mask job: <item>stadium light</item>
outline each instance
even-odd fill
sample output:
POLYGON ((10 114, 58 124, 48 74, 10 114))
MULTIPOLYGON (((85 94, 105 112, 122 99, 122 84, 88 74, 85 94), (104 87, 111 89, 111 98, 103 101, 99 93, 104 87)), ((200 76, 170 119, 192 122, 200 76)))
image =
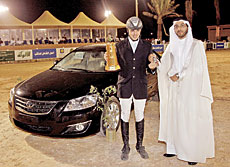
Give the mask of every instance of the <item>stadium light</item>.
POLYGON ((106 10, 105 13, 105 17, 108 17, 112 12, 110 10, 106 10))
POLYGON ((9 10, 9 8, 5 6, 0 5, 0 12, 4 12, 9 10))
POLYGON ((138 0, 135 1, 135 5, 136 11, 135 9, 136 13, 136 17, 138 17, 138 0))

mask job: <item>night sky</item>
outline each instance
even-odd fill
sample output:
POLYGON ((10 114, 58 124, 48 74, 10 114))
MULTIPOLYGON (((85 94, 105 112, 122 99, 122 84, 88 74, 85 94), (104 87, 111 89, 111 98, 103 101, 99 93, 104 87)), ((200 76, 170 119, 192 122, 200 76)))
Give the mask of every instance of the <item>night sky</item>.
MULTIPOLYGON (((46 10, 50 11, 56 18, 67 23, 71 22, 78 14, 79 12, 83 12, 92 19, 98 22, 105 20, 104 12, 106 9, 110 9, 116 17, 120 20, 125 23, 128 18, 135 15, 135 0, 0 0, 0 4, 1 3, 9 7, 10 12, 18 18, 26 22, 31 23, 35 20, 46 10)), ((207 29, 207 25, 216 25, 216 16, 213 0, 193 0, 193 8, 196 12, 193 21, 193 34, 195 38, 200 39, 207 39, 208 32, 207 29)), ((144 26, 142 33, 142 37, 145 38, 150 37, 150 33, 152 32, 155 39, 156 37, 157 27, 156 20, 147 17, 142 14, 143 11, 149 11, 147 4, 150 0, 138 0, 139 6, 139 17, 142 19, 144 26)), ((230 24, 229 11, 227 1, 229 0, 220 0, 220 6, 221 24, 230 24)), ((185 8, 184 4, 185 0, 176 0, 176 4, 180 4, 176 11, 176 12, 180 14, 185 15, 185 8)), ((167 32, 172 23, 172 19, 167 17, 164 21, 167 32)), ((163 39, 169 39, 163 35, 163 39)))

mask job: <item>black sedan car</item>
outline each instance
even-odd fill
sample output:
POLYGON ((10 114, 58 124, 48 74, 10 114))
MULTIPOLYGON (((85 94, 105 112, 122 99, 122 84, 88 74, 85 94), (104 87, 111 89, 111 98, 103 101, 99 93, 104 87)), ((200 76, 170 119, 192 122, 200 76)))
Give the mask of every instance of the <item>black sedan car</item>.
POLYGON ((55 62, 54 67, 18 84, 10 91, 10 98, 8 103, 10 120, 15 125, 20 128, 31 132, 43 134, 51 136, 78 136, 87 135, 101 131, 105 134, 105 128, 111 128, 118 129, 120 118, 120 107, 119 102, 116 96, 116 92, 117 72, 105 72, 105 65, 104 54, 106 49, 105 45, 92 45, 90 46, 83 46, 71 52, 59 61, 55 62))

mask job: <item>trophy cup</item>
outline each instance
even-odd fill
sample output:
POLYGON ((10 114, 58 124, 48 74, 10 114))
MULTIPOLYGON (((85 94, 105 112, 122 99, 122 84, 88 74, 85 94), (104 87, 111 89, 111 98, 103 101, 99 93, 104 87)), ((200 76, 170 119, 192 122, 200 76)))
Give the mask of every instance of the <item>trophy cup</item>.
POLYGON ((120 70, 120 67, 117 60, 116 50, 115 43, 107 43, 106 46, 107 58, 107 62, 105 68, 106 71, 115 71, 120 70))

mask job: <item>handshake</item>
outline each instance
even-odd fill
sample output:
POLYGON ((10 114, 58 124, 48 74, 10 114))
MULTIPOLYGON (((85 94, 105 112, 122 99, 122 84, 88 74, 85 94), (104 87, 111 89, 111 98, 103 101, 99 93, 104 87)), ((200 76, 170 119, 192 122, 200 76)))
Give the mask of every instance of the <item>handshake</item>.
POLYGON ((159 67, 159 60, 158 60, 156 55, 154 54, 150 54, 148 57, 148 59, 150 63, 148 66, 151 70, 154 70, 158 65, 159 67))

